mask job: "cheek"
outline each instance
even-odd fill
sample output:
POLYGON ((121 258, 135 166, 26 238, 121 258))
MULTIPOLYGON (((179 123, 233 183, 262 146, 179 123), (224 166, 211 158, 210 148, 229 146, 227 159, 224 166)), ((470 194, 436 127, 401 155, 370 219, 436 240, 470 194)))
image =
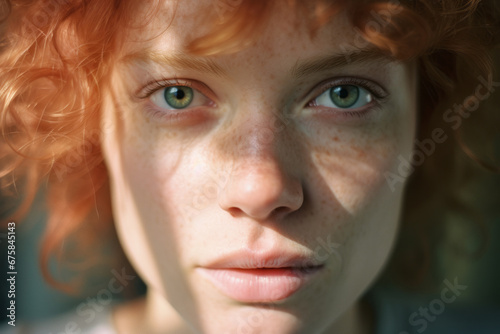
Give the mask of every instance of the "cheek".
POLYGON ((387 182, 386 175, 397 166, 400 154, 404 156, 411 152, 415 126, 415 110, 410 108, 372 129, 364 128, 363 130, 322 128, 318 125, 318 137, 310 141, 311 163, 310 170, 316 170, 315 182, 311 182, 317 202, 331 195, 338 204, 336 211, 343 209, 346 213, 342 224, 335 231, 333 239, 341 245, 339 249, 342 261, 342 267, 338 285, 346 288, 346 297, 357 294, 368 285, 381 269, 389 254, 396 235, 404 186, 400 187, 393 191, 387 182))
POLYGON ((173 149, 164 150, 160 147, 150 147, 154 153, 144 157, 139 151, 129 150, 125 155, 125 175, 134 191, 135 200, 143 217, 143 222, 147 228, 162 229, 169 229, 160 233, 173 240, 179 240, 182 230, 194 212, 201 210, 206 206, 206 202, 211 199, 214 191, 211 186, 200 181, 200 175, 208 175, 203 162, 198 160, 196 154, 189 154, 184 150, 173 149))
POLYGON ((142 134, 138 137, 126 136, 123 141, 121 152, 123 159, 123 167, 124 182, 129 184, 132 195, 131 203, 137 207, 138 214, 135 220, 128 218, 131 224, 139 224, 144 231, 145 237, 142 242, 154 249, 153 254, 161 254, 169 260, 161 263, 171 262, 181 265, 186 254, 178 251, 186 244, 192 244, 193 234, 191 221, 193 217, 199 215, 216 197, 220 184, 217 177, 219 171, 213 170, 207 160, 208 143, 200 139, 185 138, 182 134, 178 135, 173 131, 167 131, 159 127, 152 126, 139 117, 135 120, 130 122, 128 127, 130 132, 142 134))
MULTIPOLYGON (((165 132, 145 131, 144 122, 127 119, 124 123, 124 135, 120 138, 118 147, 120 162, 113 165, 111 172, 113 179, 113 205, 118 234, 123 247, 133 266, 149 287, 159 292, 179 307, 195 308, 189 302, 190 291, 185 277, 186 262, 184 258, 188 252, 183 252, 183 245, 193 245, 188 238, 193 235, 186 232, 188 227, 185 207, 191 205, 189 201, 196 189, 193 173, 197 168, 186 169, 186 163, 190 163, 190 155, 186 154, 185 142, 179 142, 165 132)), ((188 308, 181 311, 189 314, 188 308)))
POLYGON ((411 142, 413 137, 410 124, 407 124, 409 130, 406 135, 401 135, 389 128, 379 131, 375 135, 367 133, 345 133, 341 130, 336 130, 327 134, 321 134, 321 138, 334 138, 327 143, 323 140, 314 142, 310 149, 312 153, 312 163, 328 189, 345 210, 353 214, 357 212, 371 201, 379 201, 378 195, 387 187, 385 174, 392 170, 400 153, 411 152, 411 142))
MULTIPOLYGON (((167 228, 171 229, 171 225, 161 223, 167 221, 171 222, 177 220, 179 216, 178 211, 179 207, 178 198, 182 188, 177 188, 172 185, 172 180, 176 178, 180 172, 179 164, 180 166, 184 158, 179 150, 174 147, 168 150, 168 154, 163 154, 162 150, 155 145, 147 144, 156 142, 145 140, 135 141, 131 141, 122 152, 123 162, 124 178, 129 185, 133 197, 133 201, 136 205, 141 217, 140 221, 148 232, 153 231, 152 235, 160 235, 174 239, 175 230, 163 231, 167 228)), ((189 179, 185 179, 185 187, 189 187, 189 179)))

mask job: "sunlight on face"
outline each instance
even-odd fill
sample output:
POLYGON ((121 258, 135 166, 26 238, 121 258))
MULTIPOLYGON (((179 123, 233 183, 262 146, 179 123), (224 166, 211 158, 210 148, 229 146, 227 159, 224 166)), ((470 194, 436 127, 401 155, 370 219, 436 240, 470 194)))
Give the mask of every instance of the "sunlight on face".
POLYGON ((413 66, 392 61, 364 50, 348 60, 342 53, 355 34, 341 14, 311 38, 304 21, 284 5, 278 5, 256 42, 236 53, 206 57, 188 56, 183 49, 191 39, 206 34, 206 27, 198 27, 195 19, 214 9, 212 3, 182 1, 171 24, 171 4, 140 31, 134 30, 116 66, 103 120, 107 125, 103 147, 112 185, 114 215, 121 242, 132 263, 149 287, 148 298, 157 328, 182 331, 189 327, 204 333, 322 333, 349 311, 381 270, 391 249, 397 228, 403 189, 390 190, 383 175, 398 164, 398 154, 410 155, 416 127, 416 83, 413 66))

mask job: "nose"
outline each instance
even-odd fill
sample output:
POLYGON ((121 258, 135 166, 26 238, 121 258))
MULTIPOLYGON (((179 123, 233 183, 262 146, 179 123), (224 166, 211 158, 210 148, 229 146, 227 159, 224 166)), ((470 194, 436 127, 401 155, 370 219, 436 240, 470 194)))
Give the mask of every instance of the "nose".
POLYGON ((264 139, 249 133, 244 139, 247 149, 237 150, 241 153, 236 156, 230 176, 225 186, 219 194, 218 202, 220 207, 234 216, 247 216, 259 221, 282 217, 297 210, 302 206, 304 199, 303 188, 299 178, 293 175, 293 168, 298 166, 291 161, 284 161, 284 157, 291 156, 283 151, 283 145, 279 146, 278 141, 274 135, 272 139, 264 139))

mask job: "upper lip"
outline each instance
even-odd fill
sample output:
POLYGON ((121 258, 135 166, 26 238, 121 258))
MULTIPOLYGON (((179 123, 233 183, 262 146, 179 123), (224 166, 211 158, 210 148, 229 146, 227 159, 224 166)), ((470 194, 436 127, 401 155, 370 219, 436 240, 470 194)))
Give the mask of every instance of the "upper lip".
POLYGON ((276 249, 265 251, 256 251, 248 249, 243 249, 228 253, 212 261, 208 261, 203 267, 211 269, 253 269, 276 268, 306 268, 322 266, 323 264, 318 262, 313 255, 306 255, 295 252, 288 252, 276 249))

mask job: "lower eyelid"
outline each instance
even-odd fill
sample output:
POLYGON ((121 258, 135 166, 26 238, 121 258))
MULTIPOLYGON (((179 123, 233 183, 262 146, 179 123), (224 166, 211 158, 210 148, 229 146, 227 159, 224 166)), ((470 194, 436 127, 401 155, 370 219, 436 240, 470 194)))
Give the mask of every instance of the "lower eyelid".
POLYGON ((348 124, 356 125, 358 121, 375 121, 378 117, 382 115, 383 109, 380 103, 373 101, 368 104, 362 108, 341 110, 341 109, 330 108, 321 106, 315 107, 315 111, 313 112, 313 116, 322 120, 326 124, 330 121, 337 122, 341 122, 338 124, 343 124, 350 125, 348 124))
POLYGON ((171 124, 184 125, 192 125, 201 124, 202 122, 206 122, 212 119, 214 115, 207 108, 199 107, 194 107, 187 110, 180 109, 162 110, 152 103, 148 103, 144 108, 145 115, 149 118, 156 122, 160 124, 166 125, 171 124))

